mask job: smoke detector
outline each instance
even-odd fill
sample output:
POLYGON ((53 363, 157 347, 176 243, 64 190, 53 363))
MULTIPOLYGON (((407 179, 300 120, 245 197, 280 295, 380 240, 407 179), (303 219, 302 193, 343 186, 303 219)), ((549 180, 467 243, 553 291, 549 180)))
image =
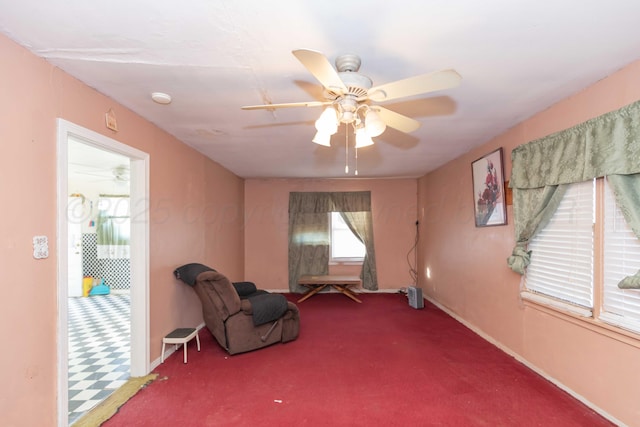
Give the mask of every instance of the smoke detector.
POLYGON ((165 105, 171 103, 172 98, 171 97, 171 96, 165 93, 159 92, 155 92, 151 94, 151 97, 153 101, 159 104, 165 105))

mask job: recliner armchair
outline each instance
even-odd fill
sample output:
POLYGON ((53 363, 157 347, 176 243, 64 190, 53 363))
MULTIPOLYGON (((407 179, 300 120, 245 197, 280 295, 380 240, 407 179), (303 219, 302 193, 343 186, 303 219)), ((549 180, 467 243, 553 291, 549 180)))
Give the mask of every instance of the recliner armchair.
POLYGON ((278 342, 283 343, 297 339, 299 332, 299 311, 296 305, 280 294, 272 294, 262 290, 258 290, 252 282, 239 282, 233 283, 221 273, 201 264, 188 264, 175 270, 175 276, 193 288, 201 302, 205 324, 221 346, 230 354, 241 353, 265 347, 278 342))

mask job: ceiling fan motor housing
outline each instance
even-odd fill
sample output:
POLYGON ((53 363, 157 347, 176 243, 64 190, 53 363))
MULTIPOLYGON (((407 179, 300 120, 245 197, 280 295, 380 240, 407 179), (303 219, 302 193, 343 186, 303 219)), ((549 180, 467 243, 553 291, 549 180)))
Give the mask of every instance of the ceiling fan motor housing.
POLYGON ((335 62, 336 68, 338 72, 357 72, 359 69, 361 64, 361 60, 359 56, 354 54, 342 54, 336 58, 335 62))
POLYGON ((335 99, 341 95, 345 96, 352 95, 360 101, 366 98, 368 91, 372 86, 372 80, 368 77, 358 73, 361 63, 360 57, 354 54, 345 54, 338 56, 335 62, 338 76, 347 88, 347 92, 337 93, 330 91, 327 97, 329 99, 335 99))
POLYGON ((372 80, 368 77, 356 72, 339 72, 338 74, 340 78, 344 83, 348 90, 348 94, 356 96, 357 98, 366 97, 369 89, 372 87, 372 80))
POLYGON ((359 106, 360 102, 366 100, 368 91, 372 86, 372 82, 370 78, 356 72, 339 72, 338 74, 340 78, 344 83, 348 91, 340 96, 339 95, 337 103, 340 107, 341 114, 340 121, 344 123, 352 123, 355 119, 355 113, 359 106))

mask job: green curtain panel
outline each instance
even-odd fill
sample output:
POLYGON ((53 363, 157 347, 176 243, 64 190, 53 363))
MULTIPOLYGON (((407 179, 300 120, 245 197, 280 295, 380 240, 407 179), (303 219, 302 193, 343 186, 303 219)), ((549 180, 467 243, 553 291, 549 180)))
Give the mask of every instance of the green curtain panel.
MULTIPOLYGON (((517 147, 512 152, 512 169, 510 185, 513 189, 514 220, 516 233, 516 244, 511 255, 507 260, 509 267, 520 274, 524 274, 529 263, 531 253, 527 249, 528 242, 545 226, 553 215, 566 189, 566 184, 581 182, 604 176, 608 176, 614 190, 617 202, 634 232, 640 239, 640 101, 562 131, 517 147)), ((622 280, 618 286, 629 288, 640 288, 640 273, 622 280)))
POLYGON ((360 211, 356 212, 342 211, 341 215, 347 225, 354 234, 365 246, 365 256, 363 261, 363 265, 360 277, 365 289, 374 290, 378 289, 377 282, 377 276, 372 223, 370 211, 360 211))
POLYGON ((552 185, 539 188, 523 190, 513 188, 514 222, 516 230, 516 245, 511 256, 507 260, 509 267, 514 271, 522 275, 526 272, 526 267, 530 264, 531 251, 526 250, 531 239, 541 230, 547 225, 555 212, 567 189, 567 184, 561 185, 552 185), (517 212, 516 205, 518 206, 517 212))
MULTIPOLYGON (((633 231, 636 236, 640 239, 640 174, 632 175, 611 175, 607 177, 614 194, 617 204, 620 208, 627 223, 633 231)), ((618 287, 624 289, 640 289, 640 271, 634 275, 626 277, 619 282, 618 287)))
POLYGON ((301 293, 306 289, 298 284, 299 277, 303 275, 327 275, 330 255, 330 240, 329 219, 327 213, 301 213, 293 214, 289 213, 289 243, 288 254, 289 288, 292 292, 301 293))

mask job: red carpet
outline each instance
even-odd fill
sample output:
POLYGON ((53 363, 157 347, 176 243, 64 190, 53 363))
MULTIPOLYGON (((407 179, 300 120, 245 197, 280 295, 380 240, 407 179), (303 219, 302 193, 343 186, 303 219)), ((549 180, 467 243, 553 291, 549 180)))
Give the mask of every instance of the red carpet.
POLYGON ((188 346, 188 364, 182 364, 182 350, 175 353, 156 369, 158 379, 134 396, 104 426, 325 426, 608 426, 612 424, 430 304, 421 310, 410 309, 405 296, 394 294, 363 294, 361 305, 340 294, 320 294, 298 305, 301 313, 301 331, 298 340, 231 357, 220 348, 206 328, 199 332, 203 350, 198 354, 194 340, 188 346))

